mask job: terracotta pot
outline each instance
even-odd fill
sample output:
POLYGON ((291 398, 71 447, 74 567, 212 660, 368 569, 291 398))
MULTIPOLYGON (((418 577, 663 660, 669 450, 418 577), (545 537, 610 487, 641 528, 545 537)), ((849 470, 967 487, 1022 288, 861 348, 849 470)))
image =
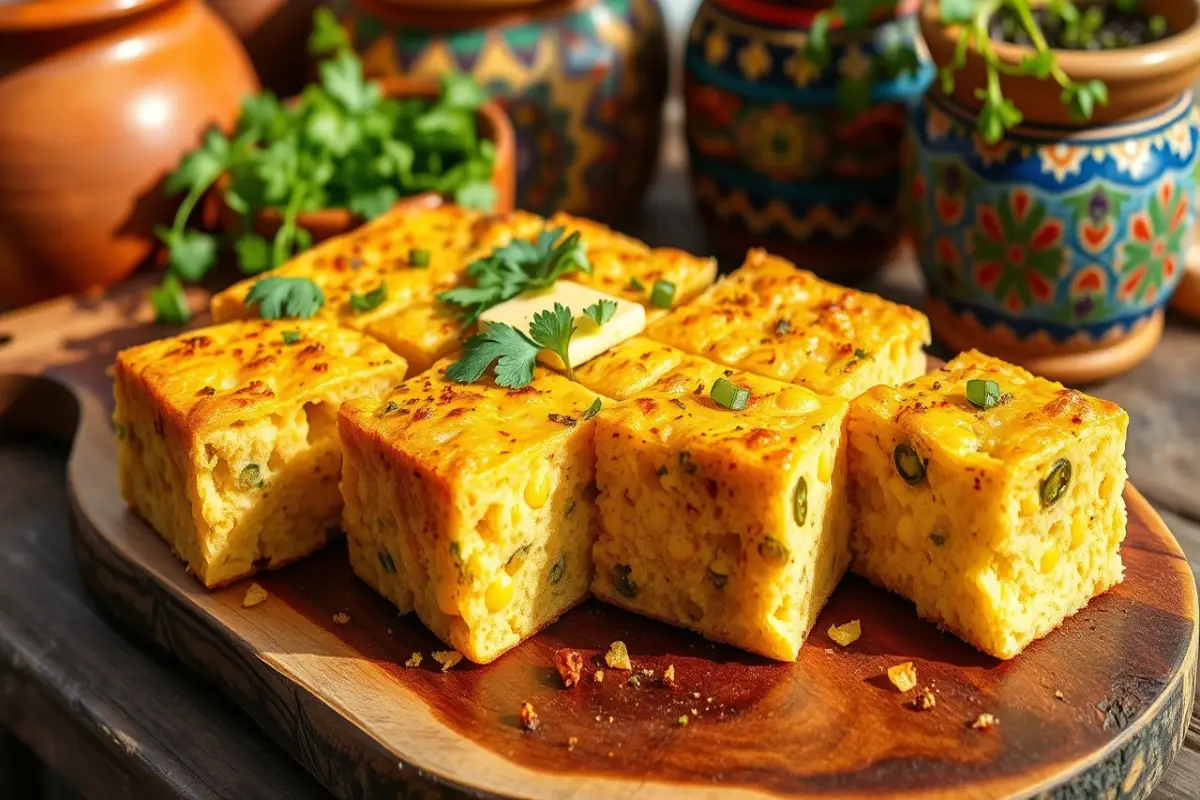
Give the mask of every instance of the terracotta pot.
POLYGON ((332 5, 343 10, 342 17, 370 76, 399 75, 432 78, 452 67, 471 74, 508 113, 516 135, 517 206, 543 214, 561 210, 610 221, 629 216, 636 208, 654 172, 661 136, 661 113, 667 85, 666 38, 658 0, 534 0, 507 7, 449 13, 439 0, 420 8, 383 0, 340 0, 332 5))
MULTIPOLYGON (((515 144, 513 131, 507 116, 496 102, 488 101, 478 110, 478 131, 480 135, 492 141, 495 146, 495 158, 492 179, 496 192, 495 212, 500 214, 514 209, 515 183, 515 144)), ((347 232, 362 224, 364 220, 346 209, 332 208, 297 215, 297 224, 311 234, 315 243, 347 232)), ((393 98, 436 97, 439 89, 434 82, 391 77, 380 80, 385 96, 393 98)), ((229 176, 223 176, 218 181, 215 196, 221 228, 228 233, 239 232, 241 223, 238 214, 224 202, 224 193, 229 185, 229 176)), ((255 232, 269 239, 273 238, 283 221, 277 210, 269 208, 259 212, 254 223, 255 232)), ((442 201, 434 194, 426 194, 402 200, 405 204, 437 205, 442 201)))
POLYGON ((242 41, 264 86, 281 96, 297 93, 309 79, 309 62, 306 45, 312 26, 312 16, 315 9, 322 4, 319 0, 206 0, 242 41))
POLYGON ((819 13, 832 5, 831 0, 798 3, 781 0, 704 0, 692 24, 685 59, 687 133, 693 195, 715 248, 737 258, 749 247, 764 247, 826 276, 846 281, 860 279, 891 259, 904 240, 904 217, 899 206, 901 145, 908 106, 916 102, 933 76, 932 66, 923 58, 916 75, 889 73, 884 53, 898 41, 908 41, 917 52, 916 0, 905 0, 861 29, 838 28, 830 31, 830 62, 822 68, 808 56, 809 33, 819 13), (862 75, 867 99, 859 106, 843 101, 842 90, 851 84, 850 74, 862 75))
POLYGON ((69 2, 33 2, 0 8, 0 302, 17 305, 117 281, 130 273, 152 252, 152 226, 170 220, 175 203, 162 195, 160 182, 209 125, 232 125, 244 95, 258 88, 252 69, 238 41, 200 0, 73 0, 69 2))
MULTIPOLYGON (((995 145, 985 143, 976 128, 979 104, 972 91, 984 78, 981 63, 968 58, 967 72, 949 97, 934 87, 912 119, 912 152, 907 171, 913 232, 929 287, 928 309, 937 335, 954 349, 979 348, 1053 378, 1078 384, 1117 374, 1142 360, 1161 338, 1164 307, 1180 279, 1196 216, 1196 167, 1200 136, 1191 88, 1200 70, 1200 1, 1145 0, 1147 10, 1163 14, 1180 33, 1152 45, 1101 53, 1055 52, 1060 64, 1074 80, 1103 79, 1109 86, 1110 103, 1086 123, 1068 118, 1054 81, 1009 81, 1004 90, 1030 120, 995 145)), ((937 2, 923 8, 922 24, 932 55, 939 64, 952 56, 959 30, 939 26, 937 2)), ((1027 48, 996 44, 998 54, 1010 64, 1033 52, 1027 48)))

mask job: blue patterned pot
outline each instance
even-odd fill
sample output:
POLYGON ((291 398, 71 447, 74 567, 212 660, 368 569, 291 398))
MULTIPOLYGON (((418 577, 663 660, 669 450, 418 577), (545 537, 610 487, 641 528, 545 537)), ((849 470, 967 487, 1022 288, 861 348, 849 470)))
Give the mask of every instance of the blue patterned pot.
POLYGON ((930 310, 939 334, 957 348, 979 345, 1011 360, 1039 363, 1045 356, 1108 350, 1136 334, 1161 328, 1162 309, 1178 283, 1195 219, 1198 118, 1190 91, 1162 111, 1127 122, 1074 129, 1046 127, 1021 129, 989 147, 976 132, 974 112, 937 92, 931 92, 912 119, 913 158, 909 169, 914 235, 931 295, 930 310))
POLYGON ((806 54, 809 31, 818 12, 831 3, 770 0, 703 0, 689 33, 685 65, 687 133, 694 198, 718 249, 739 253, 749 246, 762 246, 827 275, 852 278, 886 262, 903 239, 904 227, 899 205, 901 144, 907 110, 932 79, 932 66, 920 59, 915 72, 898 73, 889 55, 899 45, 912 45, 916 37, 915 0, 901 0, 894 11, 861 30, 831 30, 829 66, 821 67, 806 54), (862 110, 845 110, 857 102, 862 110))

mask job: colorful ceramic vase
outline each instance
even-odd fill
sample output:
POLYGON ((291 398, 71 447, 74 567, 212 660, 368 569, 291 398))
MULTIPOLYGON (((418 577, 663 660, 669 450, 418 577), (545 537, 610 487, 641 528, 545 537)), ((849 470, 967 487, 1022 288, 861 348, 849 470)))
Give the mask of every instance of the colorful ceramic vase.
MULTIPOLYGON (((1200 66, 1195 3, 1162 6, 1180 35, 1151 46, 1108 53, 1057 53, 1059 65, 1076 80, 1099 79, 1109 84, 1110 102, 1085 123, 1069 119, 1054 81, 1013 83, 1004 91, 1025 114, 1026 123, 992 146, 984 142, 977 128, 978 105, 972 89, 983 81, 982 67, 969 61, 951 96, 934 87, 912 119, 913 152, 908 170, 913 230, 929 290, 928 308, 936 335, 956 350, 975 346, 1052 378, 1074 383, 1091 381, 1121 372, 1143 359, 1162 337, 1163 309, 1182 276, 1195 220, 1200 129, 1190 87, 1200 66)), ((922 12, 922 26, 936 62, 952 58, 956 32, 940 26, 935 3, 922 12)), ((1025 48, 997 44, 999 58, 1016 63, 1025 48)))
POLYGON ((820 68, 808 54, 809 32, 819 12, 830 2, 783 2, 779 0, 704 0, 692 24, 686 51, 685 82, 688 140, 694 197, 717 249, 736 255, 750 246, 763 246, 823 274, 844 279, 859 277, 889 260, 903 239, 904 225, 900 207, 900 158, 907 110, 932 78, 932 67, 921 57, 915 71, 897 72, 890 55, 904 45, 912 51, 916 33, 916 0, 904 0, 864 29, 831 29, 828 65, 820 68), (855 109, 854 87, 863 87, 855 109))
POLYGON ((210 125, 233 126, 243 97, 259 88, 251 66, 239 42, 201 0, 75 0, 67 2, 0 3, 0 303, 17 305, 117 281, 132 272, 152 252, 154 224, 170 221, 175 204, 161 192, 160 182, 210 125))
POLYGON ((661 115, 667 80, 666 47, 661 10, 655 0, 557 0, 473 11, 441 11, 409 7, 381 0, 355 0, 343 3, 343 17, 369 74, 435 77, 451 67, 472 74, 507 111, 512 120, 517 142, 517 206, 543 214, 561 210, 612 221, 633 212, 654 171, 661 134, 661 115))

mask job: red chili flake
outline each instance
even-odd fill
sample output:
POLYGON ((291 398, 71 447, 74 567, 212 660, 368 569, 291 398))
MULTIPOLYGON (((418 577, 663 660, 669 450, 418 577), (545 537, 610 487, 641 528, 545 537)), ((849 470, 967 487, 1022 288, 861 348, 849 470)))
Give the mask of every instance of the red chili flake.
POLYGON ((329 368, 329 364, 324 362, 313 365, 314 372, 323 373, 327 372, 329 368))
POLYGON ((197 392, 197 396, 205 397, 209 397, 214 396, 216 392, 215 388, 208 386, 204 386, 197 392))
POLYGON ((432 411, 430 407, 426 406, 419 409, 414 413, 413 418, 416 420, 426 420, 432 415, 432 411))

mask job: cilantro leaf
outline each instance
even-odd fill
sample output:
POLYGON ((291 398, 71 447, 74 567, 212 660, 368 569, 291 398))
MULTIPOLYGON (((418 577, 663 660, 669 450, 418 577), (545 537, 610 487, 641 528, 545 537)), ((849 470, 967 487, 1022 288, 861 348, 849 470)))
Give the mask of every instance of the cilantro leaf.
POLYGON ((584 314, 591 319, 599 327, 611 320, 615 313, 617 308, 617 303, 613 300, 603 298, 585 309, 584 314))
POLYGON ((350 196, 347 206, 352 212, 366 219, 372 219, 388 211, 400 198, 399 192, 395 187, 388 185, 380 185, 368 190, 360 191, 350 196))
POLYGON ((602 399, 598 396, 593 403, 585 410, 582 416, 582 420, 585 421, 589 420, 596 416, 600 411, 602 407, 602 399))
POLYGON ((445 374, 448 379, 462 383, 472 383, 478 380, 495 361, 495 382, 501 387, 514 389, 524 387, 533 381, 535 359, 541 348, 522 333, 511 326, 501 323, 492 323, 482 332, 470 338, 464 347, 462 358, 448 367, 445 374))
POLYGON ((168 269, 180 278, 189 282, 198 282, 216 263, 217 246, 216 239, 211 235, 192 230, 176 230, 158 226, 155 231, 158 236, 168 247, 168 269))
POLYGON ((192 192, 201 192, 207 189, 225 169, 231 157, 231 149, 229 141, 218 129, 210 128, 205 132, 202 145, 198 148, 184 155, 176 169, 168 175, 164 182, 164 189, 168 195, 175 195, 185 191, 192 192))
POLYGON ((243 303, 248 307, 258 304, 260 316, 265 319, 299 318, 304 319, 312 317, 325 303, 324 292, 309 278, 295 278, 271 276, 258 280, 248 293, 243 303))
POLYGON ((383 94, 379 84, 366 81, 364 77, 361 61, 351 52, 342 52, 317 66, 321 85, 331 98, 351 112, 363 112, 378 103, 383 94))
POLYGON ((940 4, 940 20, 943 25, 967 24, 971 22, 976 10, 976 0, 942 0, 940 4))
POLYGON ((455 203, 464 207, 484 211, 490 211, 494 209, 496 201, 496 193, 495 186, 488 180, 475 180, 458 187, 454 192, 455 203))
POLYGON ((161 324, 184 325, 190 320, 190 312, 182 285, 178 277, 172 273, 168 273, 159 286, 152 289, 149 294, 149 300, 155 312, 155 322, 161 324))
POLYGON ((573 378, 573 372, 570 360, 569 349, 570 341, 575 330, 574 317, 570 309, 559 303, 555 303, 551 311, 535 312, 529 328, 530 338, 538 345, 553 352, 559 356, 569 377, 573 378))
POLYGON ((378 287, 364 294, 352 292, 348 301, 351 308, 355 313, 366 313, 375 310, 386 300, 388 295, 386 282, 381 281, 378 287))
POLYGON ((240 270, 245 274, 251 275, 260 273, 270 269, 274 266, 270 244, 264 238, 253 232, 247 232, 237 239, 234 243, 235 252, 240 270))
POLYGON ((336 15, 329 7, 318 7, 315 11, 313 17, 313 27, 307 43, 307 50, 311 55, 322 56, 349 50, 351 45, 348 33, 338 20, 336 15))
POLYGON ((440 81, 440 102, 447 107, 470 111, 478 109, 484 103, 484 92, 470 75, 455 71, 444 73, 440 81))

